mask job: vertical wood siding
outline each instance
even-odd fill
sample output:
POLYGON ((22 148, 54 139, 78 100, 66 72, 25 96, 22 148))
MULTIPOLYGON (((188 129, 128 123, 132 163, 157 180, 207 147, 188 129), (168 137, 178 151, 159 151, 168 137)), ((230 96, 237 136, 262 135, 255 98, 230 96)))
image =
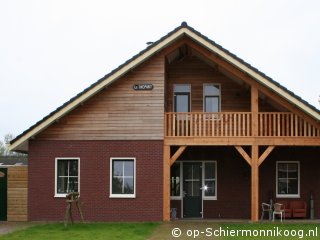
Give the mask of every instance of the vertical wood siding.
POLYGON ((27 200, 28 196, 27 192, 28 184, 28 166, 18 166, 14 167, 8 167, 8 199, 7 221, 27 221, 27 200))

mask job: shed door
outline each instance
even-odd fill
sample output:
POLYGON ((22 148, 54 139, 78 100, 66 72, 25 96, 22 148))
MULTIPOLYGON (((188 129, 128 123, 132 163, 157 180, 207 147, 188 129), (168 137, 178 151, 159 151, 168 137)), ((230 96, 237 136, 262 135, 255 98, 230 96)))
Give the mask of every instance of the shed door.
POLYGON ((7 219, 7 169, 5 168, 0 168, 0 221, 6 221, 7 219))

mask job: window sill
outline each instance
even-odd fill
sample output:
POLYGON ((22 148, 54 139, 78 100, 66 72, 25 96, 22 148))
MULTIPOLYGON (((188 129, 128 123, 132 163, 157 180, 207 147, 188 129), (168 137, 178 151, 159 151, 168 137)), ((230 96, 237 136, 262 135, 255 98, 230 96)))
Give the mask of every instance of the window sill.
POLYGON ((55 193, 54 198, 64 198, 68 195, 66 194, 56 194, 55 193))
POLYGON ((217 200, 217 197, 203 197, 203 200, 217 200))
POLYGON ((129 199, 136 198, 135 194, 130 195, 122 194, 112 194, 114 195, 110 195, 109 198, 128 198, 129 199))
POLYGON ((180 196, 172 196, 171 195, 170 200, 182 200, 182 197, 180 196))
POLYGON ((300 198, 300 195, 276 195, 276 198, 300 198))

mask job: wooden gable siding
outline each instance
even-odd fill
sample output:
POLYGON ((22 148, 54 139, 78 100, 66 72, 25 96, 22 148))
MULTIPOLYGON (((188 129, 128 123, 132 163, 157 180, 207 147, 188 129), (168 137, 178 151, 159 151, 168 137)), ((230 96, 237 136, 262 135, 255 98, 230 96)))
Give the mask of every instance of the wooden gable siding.
MULTIPOLYGON (((251 112, 250 91, 250 87, 241 85, 224 75, 214 68, 210 66, 196 57, 187 58, 180 62, 173 63, 167 67, 167 87, 166 108, 167 112, 173 112, 173 92, 174 84, 191 84, 191 112, 203 112, 203 84, 209 83, 220 84, 221 88, 221 112, 251 112)), ((275 108, 266 102, 263 102, 259 107, 259 111, 277 111, 275 108)))
POLYGON ((115 82, 82 105, 79 106, 67 115, 41 133, 37 138, 49 140, 119 140, 154 139, 163 139, 164 109, 164 58, 161 54, 155 56, 115 82), (146 84, 144 83, 153 84, 153 90, 133 90, 133 84, 146 84))

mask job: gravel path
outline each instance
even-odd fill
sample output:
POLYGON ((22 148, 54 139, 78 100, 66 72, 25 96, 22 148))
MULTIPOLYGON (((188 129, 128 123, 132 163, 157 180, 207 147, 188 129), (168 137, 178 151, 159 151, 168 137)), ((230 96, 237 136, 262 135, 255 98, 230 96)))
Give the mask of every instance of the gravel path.
POLYGON ((29 227, 33 225, 35 225, 35 223, 21 222, 0 222, 0 235, 3 235, 17 230, 22 229, 29 227))

